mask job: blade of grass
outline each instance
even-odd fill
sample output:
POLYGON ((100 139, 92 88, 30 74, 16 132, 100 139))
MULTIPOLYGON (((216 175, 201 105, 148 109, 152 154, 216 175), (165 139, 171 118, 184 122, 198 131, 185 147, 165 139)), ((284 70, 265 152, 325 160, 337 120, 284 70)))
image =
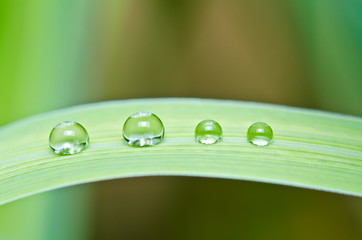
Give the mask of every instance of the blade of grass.
POLYGON ((355 117, 304 109, 239 101, 188 99, 142 99, 105 102, 79 106, 38 115, 4 126, 0 130, 0 204, 40 192, 65 186, 107 179, 126 177, 158 175, 178 175, 241 179, 281 184, 316 189, 358 196, 362 196, 362 119, 355 117), (137 111, 150 111, 159 116, 164 123, 166 130, 164 142, 154 147, 134 148, 126 145, 121 136, 122 125, 128 116, 137 111), (79 154, 70 156, 58 156, 52 153, 48 146, 48 136, 53 126, 64 120, 78 121, 86 127, 91 137, 91 143, 88 149, 79 154), (214 145, 204 145, 196 143, 193 137, 194 129, 198 122, 205 119, 214 119, 220 123, 224 131, 223 141, 214 145), (256 147, 246 141, 246 129, 257 120, 266 122, 274 129, 274 142, 266 147, 256 147))

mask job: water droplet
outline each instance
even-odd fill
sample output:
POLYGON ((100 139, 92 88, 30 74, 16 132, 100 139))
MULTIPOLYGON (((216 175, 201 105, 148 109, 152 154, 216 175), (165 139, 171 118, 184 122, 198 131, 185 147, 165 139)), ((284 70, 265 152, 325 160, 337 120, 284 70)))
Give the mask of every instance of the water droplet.
POLYGON ((197 126, 195 130, 195 140, 200 143, 205 144, 214 144, 221 140, 222 136, 222 129, 220 125, 216 121, 210 120, 205 120, 200 122, 197 126))
POLYGON ((154 114, 150 112, 136 112, 129 117, 124 124, 123 129, 123 136, 125 140, 129 145, 136 146, 152 146, 160 143, 164 137, 165 130, 162 121, 154 114))
POLYGON ((272 140, 273 136, 273 132, 271 127, 267 124, 263 122, 256 122, 250 126, 247 132, 247 137, 249 142, 257 146, 265 146, 269 144, 272 140))
POLYGON ((89 142, 89 137, 88 133, 84 127, 80 124, 73 121, 65 121, 56 125, 51 132, 49 138, 49 144, 51 148, 56 154, 63 155, 68 155, 75 154, 80 152, 86 148, 89 142))

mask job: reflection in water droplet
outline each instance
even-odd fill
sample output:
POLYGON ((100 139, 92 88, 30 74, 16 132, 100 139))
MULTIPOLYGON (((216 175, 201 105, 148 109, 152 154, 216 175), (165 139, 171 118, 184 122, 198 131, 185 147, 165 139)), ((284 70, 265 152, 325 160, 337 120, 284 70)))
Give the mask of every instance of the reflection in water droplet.
POLYGON ((125 140, 129 145, 136 146, 152 146, 160 143, 164 137, 165 130, 162 122, 155 114, 148 112, 138 112, 133 114, 128 118, 124 124, 123 129, 123 136, 125 140))
POLYGON ((200 143, 205 144, 214 144, 221 140, 222 136, 222 129, 220 125, 215 121, 211 120, 204 120, 198 124, 195 130, 195 140, 200 143))
POLYGON ((72 121, 66 121, 58 124, 54 127, 50 134, 49 139, 49 144, 54 153, 61 155, 69 155, 79 153, 87 147, 89 143, 89 137, 88 133, 84 127, 80 124, 72 121))
POLYGON ((253 124, 248 128, 247 135, 248 141, 254 145, 259 146, 265 146, 271 143, 271 142, 273 138, 273 132, 271 127, 267 124, 263 122, 258 122, 253 124))

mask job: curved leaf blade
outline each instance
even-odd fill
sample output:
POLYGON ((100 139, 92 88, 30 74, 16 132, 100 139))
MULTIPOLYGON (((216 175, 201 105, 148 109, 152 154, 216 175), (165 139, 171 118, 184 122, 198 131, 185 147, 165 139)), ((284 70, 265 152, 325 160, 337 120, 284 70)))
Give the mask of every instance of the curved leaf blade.
POLYGON ((311 110, 257 103, 236 101, 196 99, 142 99, 105 102, 79 106, 38 115, 4 126, 0 128, 0 205, 36 193, 65 186, 108 179, 139 176, 166 175, 195 176, 240 179, 273 183, 316 189, 358 196, 362 196, 362 119, 360 118, 311 110), (122 125, 128 116, 137 111, 152 111, 165 123, 166 133, 164 142, 154 147, 134 148, 126 145, 121 136, 122 125), (73 120, 79 122, 86 127, 90 135, 91 141, 90 147, 80 154, 68 156, 58 156, 52 153, 48 146, 48 138, 50 131, 57 123, 66 120, 73 120), (213 119, 219 122, 223 128, 224 134, 223 142, 213 145, 204 145, 196 143, 194 139, 194 129, 198 122, 205 119, 213 119), (274 142, 266 147, 256 147, 246 141, 246 131, 251 124, 258 121, 265 121, 274 129, 274 142))

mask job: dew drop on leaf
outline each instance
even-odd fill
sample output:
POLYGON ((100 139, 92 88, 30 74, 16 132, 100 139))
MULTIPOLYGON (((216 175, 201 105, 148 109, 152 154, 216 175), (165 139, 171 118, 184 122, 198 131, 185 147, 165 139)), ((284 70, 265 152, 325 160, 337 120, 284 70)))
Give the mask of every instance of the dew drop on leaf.
POLYGON ((145 146, 152 146, 158 144, 163 140, 165 131, 164 126, 161 120, 154 114, 150 112, 136 112, 129 117, 125 122, 123 128, 123 135, 124 139, 129 145, 142 147, 145 146))
POLYGON ((218 142, 222 139, 222 129, 220 125, 220 124, 213 120, 205 120, 200 122, 197 126, 195 130, 195 140, 200 143, 205 144, 214 144, 218 142))
POLYGON ((69 155, 79 153, 87 147, 89 143, 89 137, 88 133, 84 127, 80 124, 73 121, 65 121, 56 125, 51 132, 49 138, 49 144, 54 153, 61 155, 69 155))
POLYGON ((273 132, 271 127, 267 124, 263 122, 256 122, 250 126, 247 132, 247 135, 248 141, 254 145, 259 146, 265 146, 271 143, 271 142, 273 138, 273 132))

